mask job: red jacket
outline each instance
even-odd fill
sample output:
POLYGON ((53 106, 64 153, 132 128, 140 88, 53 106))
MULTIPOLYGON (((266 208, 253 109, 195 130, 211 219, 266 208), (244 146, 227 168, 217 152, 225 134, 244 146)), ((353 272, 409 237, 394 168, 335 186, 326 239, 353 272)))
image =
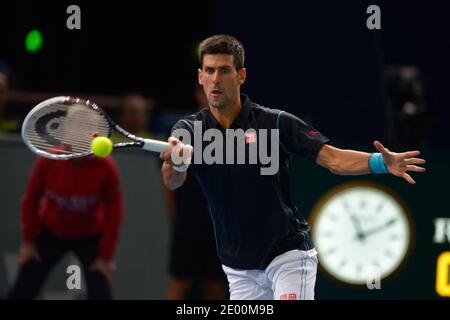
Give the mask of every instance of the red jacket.
POLYGON ((82 238, 100 234, 101 238, 98 257, 110 261, 116 248, 120 229, 124 214, 122 193, 120 189, 120 181, 118 171, 114 162, 110 157, 102 159, 92 157, 65 161, 61 160, 52 160, 39 157, 36 162, 22 202, 22 231, 25 242, 33 244, 41 227, 46 229, 61 239, 65 240, 82 238))

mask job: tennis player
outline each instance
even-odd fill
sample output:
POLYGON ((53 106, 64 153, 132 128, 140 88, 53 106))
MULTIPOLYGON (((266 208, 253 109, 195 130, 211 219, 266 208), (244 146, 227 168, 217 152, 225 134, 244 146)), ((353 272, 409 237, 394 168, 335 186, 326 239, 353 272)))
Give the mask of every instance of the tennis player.
MULTIPOLYGON (((229 283, 230 299, 313 299, 317 267, 317 253, 309 235, 308 223, 291 200, 289 183, 290 175, 290 159, 292 155, 302 156, 339 175, 354 175, 388 173, 402 178, 412 184, 416 183, 408 172, 425 172, 424 159, 417 158, 419 151, 396 153, 386 148, 378 141, 373 142, 378 153, 369 153, 341 149, 331 146, 328 138, 296 116, 280 110, 263 107, 251 101, 249 97, 240 93, 240 88, 247 78, 244 66, 244 47, 236 38, 226 35, 215 35, 203 41, 200 48, 200 67, 198 77, 207 97, 209 106, 196 113, 181 120, 174 127, 172 133, 179 129, 189 132, 194 151, 193 164, 174 162, 174 156, 186 156, 193 149, 174 136, 168 138, 173 147, 160 155, 163 160, 162 174, 165 185, 172 190, 182 186, 186 178, 188 169, 196 177, 209 204, 211 216, 213 220, 218 253, 229 283), (222 133, 224 142, 230 129, 245 131, 245 155, 247 160, 254 143, 260 143, 268 137, 261 135, 261 129, 278 132, 277 145, 269 145, 269 149, 278 151, 279 168, 274 175, 262 175, 260 168, 265 165, 259 158, 257 163, 231 164, 221 161, 212 164, 196 161, 195 154, 214 142, 207 139, 195 139, 194 130, 200 123, 202 130, 215 129, 222 133)), ((224 155, 237 151, 236 145, 223 145, 224 155)))

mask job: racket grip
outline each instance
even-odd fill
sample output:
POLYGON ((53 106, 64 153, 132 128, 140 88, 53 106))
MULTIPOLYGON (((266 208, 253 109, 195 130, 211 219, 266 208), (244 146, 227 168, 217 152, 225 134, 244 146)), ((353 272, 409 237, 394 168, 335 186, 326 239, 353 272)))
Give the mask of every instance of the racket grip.
POLYGON ((145 150, 155 152, 162 152, 170 148, 171 146, 169 143, 157 140, 149 139, 144 139, 144 143, 142 147, 145 150))

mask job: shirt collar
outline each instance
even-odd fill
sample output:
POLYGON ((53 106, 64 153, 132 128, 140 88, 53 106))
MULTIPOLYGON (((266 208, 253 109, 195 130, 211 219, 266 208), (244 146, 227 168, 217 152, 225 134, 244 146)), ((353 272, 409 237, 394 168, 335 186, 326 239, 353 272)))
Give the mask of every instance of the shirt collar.
MULTIPOLYGON (((249 122, 249 114, 250 116, 252 102, 250 100, 247 95, 241 93, 240 97, 241 101, 241 109, 232 123, 231 128, 235 127, 236 128, 241 128, 246 129, 249 122)), ((208 127, 213 128, 220 128, 220 124, 216 121, 208 106, 207 110, 207 114, 206 118, 208 127)))

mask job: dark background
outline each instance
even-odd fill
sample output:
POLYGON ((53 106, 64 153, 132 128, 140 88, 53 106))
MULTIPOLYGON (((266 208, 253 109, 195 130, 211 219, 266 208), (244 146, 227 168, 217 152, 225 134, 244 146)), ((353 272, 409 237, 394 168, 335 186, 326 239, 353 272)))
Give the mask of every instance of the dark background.
POLYGON ((334 141, 347 144, 360 143, 369 145, 374 138, 382 139, 386 137, 386 101, 383 97, 382 75, 385 66, 393 64, 407 64, 419 66, 427 77, 429 86, 427 99, 437 119, 427 140, 431 146, 445 146, 450 116, 447 100, 447 75, 450 69, 448 59, 450 55, 448 43, 450 26, 448 15, 450 5, 442 1, 359 1, 353 2, 331 1, 297 2, 281 1, 267 3, 231 0, 173 2, 76 2, 81 8, 82 30, 67 30, 66 25, 66 8, 71 2, 51 2, 11 1, 3 2, 0 12, 0 56, 7 60, 14 72, 14 84, 17 88, 35 91, 78 92, 89 94, 125 94, 135 90, 155 99, 161 112, 192 110, 194 104, 191 93, 197 67, 196 48, 202 39, 215 33, 229 33, 243 41, 247 51, 248 80, 242 89, 255 101, 266 106, 285 109, 309 121, 334 141), (36 54, 26 54, 23 45, 26 33, 33 28, 39 28, 44 34, 44 47, 36 54), (371 3, 381 6, 382 31, 366 29, 367 8, 371 3))

